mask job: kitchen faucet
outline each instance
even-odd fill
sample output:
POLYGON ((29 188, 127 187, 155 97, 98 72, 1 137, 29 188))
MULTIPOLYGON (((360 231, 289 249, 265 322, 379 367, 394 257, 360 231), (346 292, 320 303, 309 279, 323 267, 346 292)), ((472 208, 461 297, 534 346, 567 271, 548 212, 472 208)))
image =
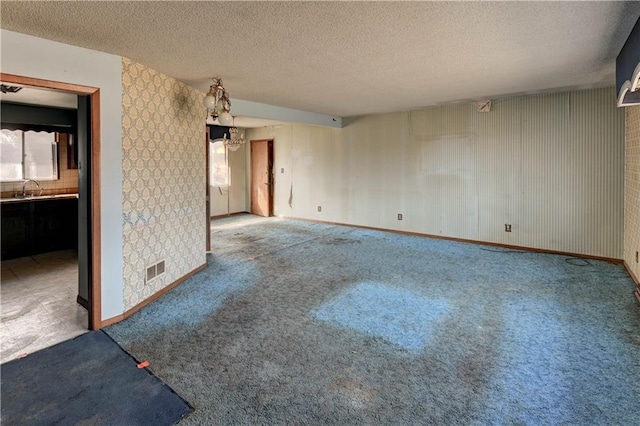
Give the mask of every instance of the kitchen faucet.
MULTIPOLYGON (((31 182, 35 183, 35 184, 39 190, 39 195, 43 194, 42 193, 42 189, 38 181, 31 179, 29 179, 24 182, 22 186, 22 195, 23 197, 27 197, 26 192, 26 187, 29 182, 31 182)), ((33 192, 32 190, 31 196, 33 196, 33 192)))

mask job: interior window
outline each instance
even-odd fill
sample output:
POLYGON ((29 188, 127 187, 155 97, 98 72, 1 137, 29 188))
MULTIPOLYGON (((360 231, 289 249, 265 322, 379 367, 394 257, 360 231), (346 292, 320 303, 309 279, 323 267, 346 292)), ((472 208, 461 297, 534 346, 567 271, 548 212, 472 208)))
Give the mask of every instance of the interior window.
POLYGON ((230 173, 228 161, 227 151, 223 141, 216 141, 209 144, 210 153, 209 151, 210 159, 210 185, 216 187, 226 187, 230 186, 230 173))
POLYGON ((57 144, 55 140, 55 133, 14 130, 2 129, 0 143, 0 162, 1 168, 0 181, 12 181, 28 179, 47 180, 58 180, 58 165, 57 144))

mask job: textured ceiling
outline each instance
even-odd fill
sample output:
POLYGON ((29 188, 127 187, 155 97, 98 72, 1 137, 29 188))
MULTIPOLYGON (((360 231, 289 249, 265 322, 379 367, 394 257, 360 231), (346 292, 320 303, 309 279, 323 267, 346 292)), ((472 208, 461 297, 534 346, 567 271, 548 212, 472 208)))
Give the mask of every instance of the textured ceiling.
POLYGON ((2 28, 127 57, 181 80, 203 91, 207 91, 211 76, 220 75, 233 98, 332 115, 347 116, 412 109, 442 103, 573 88, 614 85, 614 60, 640 13, 640 2, 374 2, 13 2, 4 0, 0 4, 2 28))

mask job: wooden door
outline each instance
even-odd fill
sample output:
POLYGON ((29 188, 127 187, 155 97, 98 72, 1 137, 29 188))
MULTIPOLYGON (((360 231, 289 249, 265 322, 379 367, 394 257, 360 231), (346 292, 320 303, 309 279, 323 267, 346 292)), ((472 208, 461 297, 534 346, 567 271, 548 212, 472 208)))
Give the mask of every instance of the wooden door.
POLYGON ((251 213, 261 216, 272 216, 273 212, 273 176, 272 172, 273 158, 273 140, 257 140, 251 142, 251 213))

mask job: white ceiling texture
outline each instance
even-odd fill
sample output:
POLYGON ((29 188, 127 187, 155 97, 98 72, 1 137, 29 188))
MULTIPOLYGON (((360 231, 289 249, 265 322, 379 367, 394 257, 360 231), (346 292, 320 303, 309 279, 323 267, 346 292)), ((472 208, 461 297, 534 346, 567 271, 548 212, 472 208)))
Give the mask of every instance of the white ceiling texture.
POLYGON ((445 103, 571 89, 614 85, 615 58, 640 14, 640 2, 236 2, 73 2, 1 1, 0 6, 2 28, 130 58, 206 92, 212 76, 221 76, 232 98, 341 117, 406 110, 445 103))

